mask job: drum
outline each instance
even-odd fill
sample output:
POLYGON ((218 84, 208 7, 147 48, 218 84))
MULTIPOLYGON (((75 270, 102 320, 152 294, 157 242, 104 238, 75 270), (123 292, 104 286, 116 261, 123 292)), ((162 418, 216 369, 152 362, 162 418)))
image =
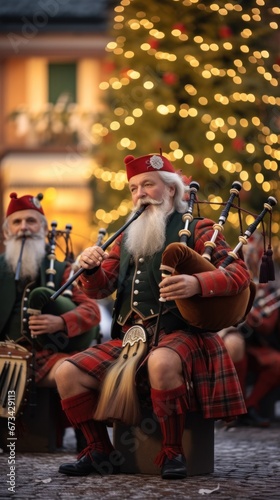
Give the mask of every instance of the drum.
POLYGON ((30 372, 32 356, 32 353, 23 347, 11 341, 0 342, 0 417, 4 418, 17 416, 21 407, 24 402, 24 397, 28 384, 30 381, 30 372))

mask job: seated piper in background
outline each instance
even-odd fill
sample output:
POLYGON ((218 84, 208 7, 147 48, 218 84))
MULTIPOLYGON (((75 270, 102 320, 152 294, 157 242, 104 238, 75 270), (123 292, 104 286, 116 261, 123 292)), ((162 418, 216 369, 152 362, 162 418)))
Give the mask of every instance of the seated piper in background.
POLYGON ((100 310, 96 301, 87 297, 79 287, 73 285, 71 298, 62 295, 56 303, 50 301, 51 293, 67 281, 72 268, 68 262, 61 262, 51 256, 54 267, 50 270, 50 256, 47 251, 46 238, 48 234, 48 224, 41 204, 42 194, 35 197, 28 195, 18 198, 16 193, 11 193, 11 198, 3 225, 5 252, 0 257, 0 271, 1 275, 0 288, 0 341, 11 340, 35 353, 35 365, 32 375, 37 385, 56 388, 55 377, 56 369, 69 354, 83 350, 92 344, 100 319, 100 310), (46 286, 48 282, 52 282, 52 287, 46 286))
MULTIPOLYGON (((113 447, 105 424, 115 418, 133 424, 137 419, 134 411, 138 402, 131 397, 136 383, 138 397, 146 404, 149 399, 162 431, 162 448, 155 461, 160 468, 162 479, 183 478, 187 476, 186 462, 182 446, 182 438, 187 411, 201 411, 205 418, 216 419, 231 419, 246 412, 241 390, 234 366, 218 334, 203 329, 192 327, 182 316, 176 305, 176 300, 195 296, 204 298, 233 296, 249 287, 250 276, 245 264, 241 259, 235 260, 225 271, 217 268, 227 258, 230 247, 220 233, 213 254, 213 270, 194 274, 177 274, 162 279, 160 265, 163 251, 168 243, 179 240, 178 232, 184 227, 182 216, 187 210, 184 181, 164 155, 149 155, 139 158, 129 156, 125 158, 129 186, 135 211, 142 206, 147 206, 142 214, 116 240, 109 253, 96 246, 89 247, 81 253, 80 264, 84 270, 80 278, 81 286, 88 295, 97 299, 108 296, 117 291, 112 327, 112 340, 91 347, 85 351, 66 360, 57 370, 56 379, 64 410, 72 425, 81 429, 87 439, 88 447, 81 453, 76 462, 61 464, 59 472, 68 475, 84 476, 93 473, 117 474, 121 458, 113 447), (147 331, 148 355, 140 347, 132 348, 134 356, 122 355, 122 338, 130 332, 133 341, 135 332, 142 333, 143 329, 147 331), (118 398, 108 390, 108 404, 101 407, 102 394, 106 399, 105 388, 108 377, 119 365, 119 372, 115 377, 128 386, 126 401, 125 392, 118 398), (167 304, 161 317, 157 346, 153 345, 159 311, 159 297, 167 304), (135 377, 131 364, 134 358, 138 364, 135 377), (99 395, 102 382, 104 383, 100 400, 99 395)), ((193 236, 194 253, 202 255, 205 241, 209 240, 212 234, 213 220, 203 219, 197 221, 193 236)), ((227 314, 221 305, 221 314, 227 314)))
POLYGON ((234 363, 239 378, 247 408, 247 414, 240 416, 232 425, 266 427, 270 425, 270 420, 260 414, 260 405, 264 397, 268 395, 274 388, 280 388, 280 289, 279 278, 267 283, 259 283, 263 249, 263 236, 257 232, 249 240, 249 245, 244 247, 244 257, 257 288, 256 296, 252 308, 248 314, 245 321, 236 327, 231 327, 224 329, 219 332, 234 363))

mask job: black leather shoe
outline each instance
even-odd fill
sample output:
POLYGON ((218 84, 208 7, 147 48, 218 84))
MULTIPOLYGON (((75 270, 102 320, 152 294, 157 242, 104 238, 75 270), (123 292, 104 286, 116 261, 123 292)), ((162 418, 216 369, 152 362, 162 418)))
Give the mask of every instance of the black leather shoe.
POLYGON ((167 456, 165 459, 161 470, 161 477, 164 479, 182 479, 187 477, 186 458, 182 455, 180 454, 170 460, 167 456))
POLYGON ((114 474, 118 474, 120 471, 120 467, 116 463, 120 464, 120 460, 121 456, 119 452, 113 450, 109 455, 96 451, 92 451, 83 455, 80 459, 75 462, 62 464, 59 468, 59 472, 71 476, 85 476, 91 474, 107 475, 114 474))

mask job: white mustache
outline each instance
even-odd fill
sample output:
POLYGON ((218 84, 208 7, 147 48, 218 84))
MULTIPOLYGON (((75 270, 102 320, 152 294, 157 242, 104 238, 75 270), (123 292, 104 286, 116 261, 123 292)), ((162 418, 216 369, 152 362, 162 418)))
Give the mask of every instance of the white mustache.
POLYGON ((16 240, 29 237, 32 237, 32 233, 29 231, 18 231, 20 232, 16 234, 15 237, 16 240))
POLYGON ((139 208, 144 205, 151 205, 158 206, 163 204, 163 200, 155 200, 151 198, 147 197, 140 200, 138 200, 136 207, 139 208))
POLYGON ((41 239, 41 235, 37 233, 32 233, 29 231, 20 231, 20 232, 10 238, 11 239, 17 240, 25 238, 35 239, 33 240, 41 239))

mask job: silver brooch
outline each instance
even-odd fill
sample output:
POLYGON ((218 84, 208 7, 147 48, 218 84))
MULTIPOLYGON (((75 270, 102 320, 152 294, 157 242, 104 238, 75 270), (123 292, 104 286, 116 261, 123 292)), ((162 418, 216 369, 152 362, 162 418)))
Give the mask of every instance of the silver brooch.
POLYGON ((156 155, 154 155, 148 160, 148 164, 155 169, 158 170, 162 169, 164 165, 164 163, 161 157, 156 155))

